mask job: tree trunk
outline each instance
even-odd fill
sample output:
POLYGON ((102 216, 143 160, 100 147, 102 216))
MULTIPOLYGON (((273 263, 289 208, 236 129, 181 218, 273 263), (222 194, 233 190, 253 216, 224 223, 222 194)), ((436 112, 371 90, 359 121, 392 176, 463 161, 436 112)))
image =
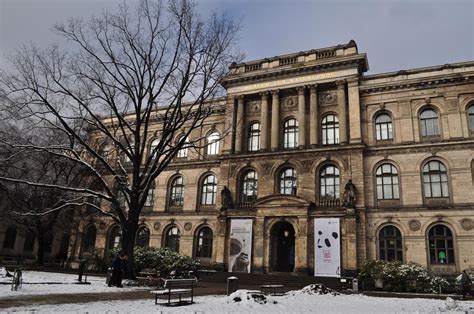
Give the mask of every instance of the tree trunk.
POLYGON ((121 248, 128 254, 127 269, 127 273, 125 274, 125 278, 130 279, 135 279, 133 270, 134 252, 136 233, 138 229, 138 220, 131 220, 130 218, 125 222, 125 226, 123 226, 122 241, 121 248))
POLYGON ((37 265, 43 265, 44 263, 44 238, 43 234, 40 233, 37 238, 37 242, 38 244, 36 257, 37 265))

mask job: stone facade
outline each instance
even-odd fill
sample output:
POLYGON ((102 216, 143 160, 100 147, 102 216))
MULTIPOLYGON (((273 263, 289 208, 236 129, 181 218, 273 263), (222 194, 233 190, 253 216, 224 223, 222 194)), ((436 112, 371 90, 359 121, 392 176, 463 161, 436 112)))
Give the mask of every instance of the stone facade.
MULTIPOLYGON (((314 218, 335 217, 341 220, 341 273, 355 272, 365 259, 400 259, 405 262, 417 262, 439 273, 452 274, 474 265, 474 96, 474 62, 469 62, 365 76, 368 66, 367 55, 359 52, 354 41, 347 44, 233 65, 223 85, 228 91, 227 97, 215 100, 218 110, 194 136, 205 137, 214 131, 222 135, 217 155, 208 155, 203 147, 199 153, 190 149, 186 157, 177 159, 156 181, 153 204, 143 213, 142 224, 150 231, 149 245, 158 247, 167 245, 166 236, 173 226, 179 229, 179 253, 199 257, 199 234, 204 226, 212 231, 212 255, 200 259, 208 266, 227 270, 230 247, 230 225, 233 218, 251 219, 253 225, 251 271, 268 273, 281 270, 274 243, 280 241, 275 232, 283 221, 291 224, 294 234, 294 256, 289 271, 312 274, 314 267, 314 218), (202 187, 207 174, 213 174, 217 180, 213 202, 203 205, 202 187), (182 175, 185 198, 179 206, 171 205, 173 179, 182 175), (342 203, 344 187, 351 179, 357 190, 354 206, 342 203), (243 185, 244 177, 252 170, 259 178, 256 196, 252 195, 252 185, 243 185), (233 207, 224 209, 220 191, 226 186, 230 189, 233 207), (288 169, 296 172, 296 189, 290 180, 280 182, 288 169), (258 123, 259 132, 251 133, 253 123, 258 123)), ((81 256, 82 236, 87 225, 94 224, 98 232, 95 247, 103 254, 110 242, 111 221, 94 219, 78 226, 71 242, 71 257, 81 256)))

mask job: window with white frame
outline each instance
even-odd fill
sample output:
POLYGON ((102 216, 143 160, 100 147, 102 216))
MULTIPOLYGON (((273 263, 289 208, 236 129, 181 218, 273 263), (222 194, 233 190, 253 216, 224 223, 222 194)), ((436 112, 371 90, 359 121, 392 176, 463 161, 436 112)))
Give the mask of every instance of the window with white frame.
POLYGON ((377 116, 375 120, 375 124, 376 138, 378 140, 392 140, 393 138, 393 132, 392 121, 391 116, 385 113, 382 113, 377 116))
POLYGON ((219 146, 220 136, 218 132, 216 131, 215 131, 208 135, 207 140, 207 155, 215 155, 219 154, 219 146))
POLYGON ((425 197, 430 198, 445 198, 449 196, 448 187, 448 183, 447 170, 444 164, 436 160, 432 160, 425 164, 423 168, 423 175, 424 191, 425 197))
POLYGON ((254 123, 249 126, 248 131, 248 151, 258 151, 260 148, 260 123, 254 123))
POLYGON ((292 118, 293 119, 288 119, 284 124, 284 134, 283 145, 284 149, 290 149, 297 148, 298 146, 298 122, 297 120, 292 118))
POLYGON ((338 199, 340 196, 340 184, 339 169, 332 165, 327 165, 321 169, 320 174, 320 196, 324 198, 331 198, 338 199))
POLYGON ((215 205, 217 192, 217 183, 216 176, 214 175, 207 175, 204 179, 202 183, 201 192, 201 205, 215 205))
POLYGON ((172 181, 170 187, 170 192, 169 205, 172 206, 183 206, 184 202, 184 188, 185 190, 184 180, 182 176, 176 176, 172 181))
POLYGON ((339 142, 339 122, 338 117, 332 114, 330 114, 325 116, 322 120, 321 129, 322 127, 322 143, 323 145, 327 145, 338 144, 339 142))
POLYGON ((279 182, 279 186, 280 194, 291 195, 296 195, 297 193, 297 174, 295 169, 290 167, 288 167, 283 169, 280 173, 279 182))
POLYGON ((376 171, 376 178, 377 200, 385 200, 389 199, 391 200, 395 199, 399 199, 399 188, 398 173, 396 167, 388 163, 386 163, 379 166, 376 171))
POLYGON ((425 137, 436 136, 440 135, 439 124, 438 114, 432 109, 424 109, 420 114, 420 121, 421 133, 422 137, 425 137))

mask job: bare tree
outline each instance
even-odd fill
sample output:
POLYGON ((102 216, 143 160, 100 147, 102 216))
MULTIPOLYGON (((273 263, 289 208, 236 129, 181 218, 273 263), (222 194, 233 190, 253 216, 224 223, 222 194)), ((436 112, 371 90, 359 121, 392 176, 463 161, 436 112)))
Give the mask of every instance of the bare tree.
MULTIPOLYGON (((72 50, 61 50, 57 45, 43 51, 33 46, 20 50, 13 61, 14 73, 0 73, 0 89, 12 102, 14 111, 35 120, 45 128, 57 129, 68 136, 68 142, 63 145, 43 146, 31 145, 30 149, 43 151, 79 164, 90 172, 91 178, 101 188, 93 189, 88 185, 73 187, 51 184, 52 188, 84 195, 82 203, 119 222, 122 227, 122 247, 130 256, 129 271, 133 262, 133 249, 140 215, 146 201, 148 191, 157 177, 175 157, 193 130, 200 127, 213 110, 212 100, 221 90, 219 81, 227 73, 230 62, 240 58, 235 51, 236 35, 239 27, 229 16, 213 14, 205 21, 197 14, 195 5, 187 0, 173 0, 165 1, 143 0, 133 10, 124 4, 114 13, 107 12, 86 22, 80 19, 70 19, 67 24, 57 24, 54 30, 72 44, 72 50), (154 134, 149 127, 158 122, 160 130, 154 134), (102 199, 104 205, 99 207, 90 198, 102 199), (150 139, 156 137, 154 144, 149 147, 150 139), (176 142, 178 134, 184 135, 176 142)), ((39 183, 24 179, 22 183, 35 186, 39 183)), ((1 180, 12 181, 4 176, 1 180)))
MULTIPOLYGON (((83 171, 82 166, 69 160, 54 156, 42 150, 30 151, 24 148, 33 145, 46 146, 61 142, 61 134, 49 134, 41 133, 34 135, 28 133, 24 134, 21 130, 13 126, 4 125, 0 131, 0 138, 4 144, 7 137, 15 139, 16 146, 0 145, 0 155, 8 158, 2 158, 0 165, 0 176, 9 177, 8 181, 0 181, 0 203, 4 204, 0 209, 4 215, 4 219, 14 223, 29 234, 33 235, 34 239, 26 239, 37 242, 36 261, 41 266, 44 262, 45 249, 52 244, 47 241, 47 234, 52 235, 55 230, 69 228, 74 212, 83 196, 68 191, 55 189, 54 186, 74 187, 80 185, 81 181, 88 178, 87 172, 83 171), (25 181, 36 183, 33 185, 25 183, 25 181)), ((29 243, 33 248, 34 242, 29 243)), ((50 133, 56 131, 50 129, 50 133)))

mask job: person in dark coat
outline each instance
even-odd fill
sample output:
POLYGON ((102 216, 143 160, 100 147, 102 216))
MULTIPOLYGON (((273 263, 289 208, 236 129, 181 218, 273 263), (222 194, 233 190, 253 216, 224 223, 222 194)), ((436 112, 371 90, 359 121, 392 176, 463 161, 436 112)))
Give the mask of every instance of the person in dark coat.
POLYGON ((471 295, 471 291, 472 281, 469 275, 466 270, 463 270, 462 276, 461 278, 461 282, 463 298, 464 298, 465 300, 466 296, 471 295))
POLYGON ((125 252, 121 251, 115 257, 112 263, 112 275, 111 277, 108 285, 109 287, 114 286, 121 288, 123 287, 122 284, 122 279, 123 275, 126 271, 128 256, 125 252))

